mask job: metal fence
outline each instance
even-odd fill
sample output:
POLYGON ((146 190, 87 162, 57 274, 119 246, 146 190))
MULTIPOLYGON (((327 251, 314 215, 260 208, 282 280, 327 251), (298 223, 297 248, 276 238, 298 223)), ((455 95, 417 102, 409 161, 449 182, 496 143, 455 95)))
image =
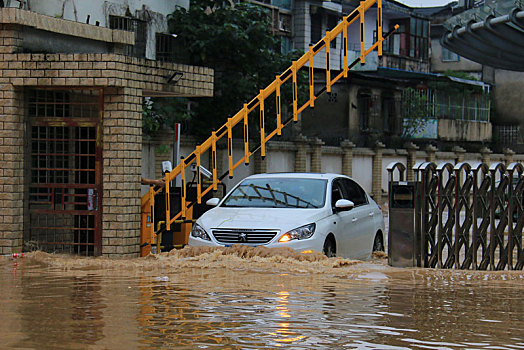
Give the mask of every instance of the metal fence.
MULTIPOLYGON (((489 165, 482 163, 477 164, 461 163, 457 164, 424 162, 416 164, 413 169, 415 177, 414 236, 415 254, 414 265, 422 267, 491 270, 522 270, 524 266, 523 236, 524 216, 524 166, 520 163, 513 163, 506 167, 502 162, 489 165)), ((396 178, 401 182, 408 171, 402 163, 396 163, 388 166, 390 185, 396 178)))

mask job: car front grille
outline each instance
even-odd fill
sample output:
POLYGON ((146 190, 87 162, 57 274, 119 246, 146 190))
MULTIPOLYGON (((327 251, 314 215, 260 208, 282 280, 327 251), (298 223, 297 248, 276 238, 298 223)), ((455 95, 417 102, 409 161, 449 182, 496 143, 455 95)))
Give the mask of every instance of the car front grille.
POLYGON ((264 230, 242 229, 216 229, 211 231, 216 240, 221 243, 232 244, 238 243, 242 244, 246 243, 249 244, 264 244, 269 242, 277 235, 278 231, 274 230, 264 230))

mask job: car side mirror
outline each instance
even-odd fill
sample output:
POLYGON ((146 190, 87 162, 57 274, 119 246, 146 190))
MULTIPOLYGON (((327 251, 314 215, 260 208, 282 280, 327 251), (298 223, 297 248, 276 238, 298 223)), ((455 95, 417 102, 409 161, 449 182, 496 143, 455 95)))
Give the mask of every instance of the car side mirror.
POLYGON ((342 211, 348 211, 354 208, 354 202, 344 199, 339 199, 335 204, 335 208, 337 212, 342 211))
POLYGON ((220 198, 212 198, 206 201, 206 205, 214 207, 218 205, 220 200, 218 199, 220 198))

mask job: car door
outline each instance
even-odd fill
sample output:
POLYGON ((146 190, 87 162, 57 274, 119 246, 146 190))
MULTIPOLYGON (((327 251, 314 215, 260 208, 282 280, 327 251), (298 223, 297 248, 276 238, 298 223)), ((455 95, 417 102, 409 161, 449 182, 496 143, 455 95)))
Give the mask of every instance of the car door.
POLYGON ((360 258, 368 257, 371 252, 374 235, 376 210, 374 206, 369 202, 368 197, 363 189, 354 181, 348 178, 341 178, 340 183, 342 187, 344 199, 351 200, 356 206, 347 213, 350 214, 350 225, 347 229, 347 245, 346 254, 351 257, 360 258))
POLYGON ((336 251, 338 256, 348 257, 348 248, 350 244, 350 240, 353 215, 351 212, 353 210, 345 211, 337 211, 335 207, 336 202, 340 199, 344 199, 345 194, 341 182, 341 177, 333 180, 331 188, 331 206, 333 223, 332 230, 335 235, 336 241, 336 251))

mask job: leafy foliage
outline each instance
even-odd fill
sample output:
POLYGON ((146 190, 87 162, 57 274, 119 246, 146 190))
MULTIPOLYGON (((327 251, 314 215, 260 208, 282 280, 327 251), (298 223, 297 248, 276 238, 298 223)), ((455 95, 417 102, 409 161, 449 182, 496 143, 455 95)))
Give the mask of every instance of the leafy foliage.
POLYGON ((470 74, 466 72, 460 71, 446 70, 443 74, 443 75, 451 77, 453 77, 470 80, 478 80, 470 74))
POLYGON ((403 128, 403 137, 410 137, 424 130, 427 122, 428 110, 428 103, 427 96, 419 91, 410 87, 405 89, 403 92, 403 100, 405 105, 403 109, 404 113, 403 128))
POLYGON ((175 123, 189 120, 192 114, 188 109, 188 98, 152 98, 150 99, 145 99, 142 108, 143 123, 142 126, 143 132, 146 137, 152 136, 162 128, 169 127, 173 128, 175 123))
POLYGON ((290 65, 293 55, 281 55, 280 50, 280 38, 272 33, 270 15, 266 9, 254 4, 243 2, 233 4, 229 1, 191 0, 189 10, 180 7, 168 17, 170 31, 177 34, 178 47, 184 48, 189 64, 214 68, 214 98, 195 98, 194 117, 191 122, 193 133, 207 136, 212 129, 221 125, 259 92, 259 90, 266 87, 273 79, 290 65))

